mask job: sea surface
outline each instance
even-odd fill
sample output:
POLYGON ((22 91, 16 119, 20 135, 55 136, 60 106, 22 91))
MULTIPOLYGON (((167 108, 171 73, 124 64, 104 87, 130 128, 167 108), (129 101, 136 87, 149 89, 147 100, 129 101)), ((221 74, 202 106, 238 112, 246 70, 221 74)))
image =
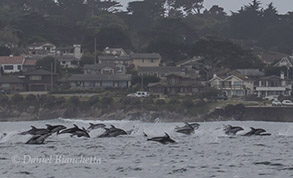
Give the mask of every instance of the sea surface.
POLYGON ((64 119, 55 119, 55 120, 20 122, 0 122, 0 178, 62 178, 66 177, 101 178, 113 177, 118 178, 170 178, 174 177, 197 178, 208 178, 212 177, 229 178, 282 178, 293 177, 293 124, 289 123, 245 121, 201 122, 198 130, 192 135, 186 135, 174 132, 175 126, 183 126, 185 123, 162 123, 158 118, 156 123, 147 123, 136 121, 91 121, 64 119), (91 138, 79 138, 68 135, 54 135, 50 137, 41 145, 28 145, 24 143, 32 136, 17 134, 23 131, 29 130, 31 125, 41 128, 48 124, 61 124, 71 128, 73 123, 85 128, 89 127, 89 122, 106 124, 108 127, 112 124, 119 128, 126 130, 134 129, 131 135, 121 136, 114 138, 97 138, 105 130, 99 129, 90 132, 91 138), (163 136, 165 132, 178 143, 165 145, 155 142, 147 141, 147 138, 143 136, 143 131, 151 137, 156 136, 163 136), (246 137, 241 135, 249 131, 250 127, 263 128, 273 135, 269 136, 256 136, 246 137), (224 134, 223 128, 225 124, 244 127, 244 131, 238 132, 236 136, 231 137, 224 134))

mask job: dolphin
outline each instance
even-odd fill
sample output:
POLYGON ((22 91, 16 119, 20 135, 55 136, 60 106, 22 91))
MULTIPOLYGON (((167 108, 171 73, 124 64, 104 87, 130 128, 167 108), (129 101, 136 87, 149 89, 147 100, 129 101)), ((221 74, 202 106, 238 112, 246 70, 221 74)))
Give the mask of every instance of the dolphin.
POLYGON ((244 136, 260 135, 264 135, 262 136, 268 135, 272 135, 268 133, 263 133, 267 131, 266 130, 261 128, 255 128, 251 127, 250 126, 251 130, 243 135, 244 136))
POLYGON ((82 129, 79 129, 71 133, 71 137, 75 135, 78 137, 86 137, 90 138, 90 136, 87 131, 83 126, 82 129))
POLYGON ((72 135, 70 136, 74 136, 75 135, 79 137, 86 137, 90 138, 90 137, 86 129, 84 128, 80 129, 77 125, 73 124, 75 126, 72 128, 66 129, 60 132, 58 130, 57 134, 63 134, 68 133, 72 135))
POLYGON ((88 133, 89 132, 92 130, 100 128, 104 128, 107 126, 105 124, 99 123, 97 124, 89 123, 90 125, 87 129, 88 133))
POLYGON ((27 131, 19 133, 19 135, 28 135, 26 134, 35 135, 43 135, 49 133, 49 130, 48 129, 38 128, 37 128, 33 126, 31 126, 31 129, 27 131))
POLYGON ((43 144, 46 138, 47 138, 52 135, 50 134, 52 133, 45 133, 47 134, 39 135, 35 135, 26 142, 26 144, 43 144))
POLYGON ((154 137, 146 140, 149 141, 154 141, 158 142, 162 144, 175 143, 177 142, 170 138, 170 137, 166 132, 165 135, 166 136, 158 137, 154 137))
POLYGON ((118 128, 114 127, 116 126, 111 125, 111 128, 104 128, 105 130, 105 132, 99 136, 97 137, 115 137, 121 135, 127 135, 128 133, 122 129, 118 128))
POLYGON ((236 133, 242 130, 245 130, 243 128, 238 126, 224 125, 224 130, 226 135, 236 135, 236 133))
POLYGON ((182 127, 177 127, 175 128, 175 132, 177 132, 189 135, 192 133, 194 133, 194 128, 191 124, 187 123, 184 123, 186 124, 182 127))
POLYGON ((57 134, 63 134, 68 133, 72 133, 78 130, 79 129, 77 125, 73 124, 75 126, 73 128, 69 128, 61 131, 57 131, 57 134))
POLYGON ((58 133, 56 132, 66 129, 66 127, 62 125, 57 125, 51 126, 53 125, 46 124, 47 128, 47 131, 48 129, 50 133, 56 133, 54 132, 58 133))

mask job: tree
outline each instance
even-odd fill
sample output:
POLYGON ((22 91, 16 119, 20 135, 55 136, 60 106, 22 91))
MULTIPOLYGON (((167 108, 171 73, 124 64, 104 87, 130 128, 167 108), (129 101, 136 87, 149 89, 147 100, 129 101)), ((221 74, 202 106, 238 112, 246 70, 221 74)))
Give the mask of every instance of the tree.
POLYGON ((44 69, 48 71, 53 71, 54 73, 55 69, 55 65, 56 67, 57 74, 58 72, 59 74, 61 69, 60 62, 59 64, 55 58, 51 56, 46 56, 48 57, 45 57, 41 59, 36 62, 36 68, 39 69, 44 69), (55 64, 56 61, 56 66, 55 64))
POLYGON ((204 6, 203 5, 203 1, 205 0, 176 0, 175 5, 175 7, 179 8, 183 8, 183 9, 188 15, 195 14, 200 14, 201 8, 202 10, 204 6))

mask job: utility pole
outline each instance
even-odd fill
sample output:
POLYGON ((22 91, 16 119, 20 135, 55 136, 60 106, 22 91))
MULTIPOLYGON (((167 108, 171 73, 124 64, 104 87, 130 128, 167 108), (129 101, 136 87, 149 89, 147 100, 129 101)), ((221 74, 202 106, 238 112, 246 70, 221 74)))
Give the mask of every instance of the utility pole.
POLYGON ((51 63, 51 91, 53 91, 53 63, 51 63))
POLYGON ((96 64, 96 58, 97 54, 96 47, 96 39, 95 37, 94 42, 95 50, 94 48, 95 54, 95 59, 94 57, 95 61, 94 59, 94 64, 96 64))
POLYGON ((143 74, 141 74, 141 90, 143 91, 144 90, 143 87, 143 74))

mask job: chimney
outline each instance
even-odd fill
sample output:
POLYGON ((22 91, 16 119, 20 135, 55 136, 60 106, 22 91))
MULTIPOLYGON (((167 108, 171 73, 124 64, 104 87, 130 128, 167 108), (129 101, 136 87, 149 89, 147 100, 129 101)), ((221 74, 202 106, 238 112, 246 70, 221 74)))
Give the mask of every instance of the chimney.
POLYGON ((282 72, 281 70, 280 77, 283 81, 285 78, 283 70, 282 72))
POLYGON ((79 58, 77 59, 81 59, 82 55, 81 50, 81 45, 75 44, 73 45, 74 49, 74 57, 79 58))

